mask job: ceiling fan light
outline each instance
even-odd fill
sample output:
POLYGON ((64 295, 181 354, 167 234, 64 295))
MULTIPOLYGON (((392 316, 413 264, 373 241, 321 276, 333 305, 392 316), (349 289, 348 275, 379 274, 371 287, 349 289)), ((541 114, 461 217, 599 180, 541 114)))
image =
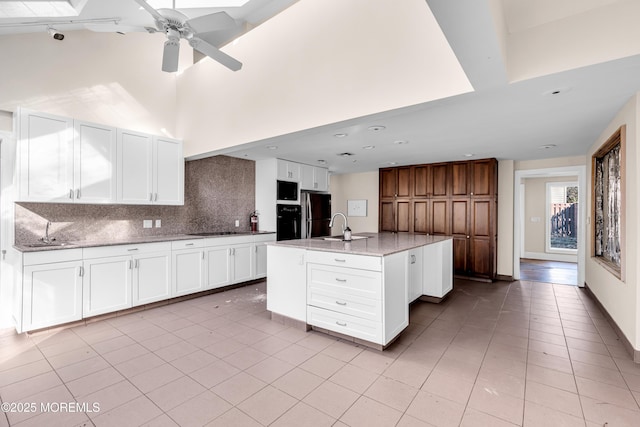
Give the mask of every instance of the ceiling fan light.
POLYGON ((180 46, 179 39, 169 38, 164 45, 164 50, 162 62, 162 70, 166 72, 176 72, 178 68, 179 56, 179 48, 180 46))

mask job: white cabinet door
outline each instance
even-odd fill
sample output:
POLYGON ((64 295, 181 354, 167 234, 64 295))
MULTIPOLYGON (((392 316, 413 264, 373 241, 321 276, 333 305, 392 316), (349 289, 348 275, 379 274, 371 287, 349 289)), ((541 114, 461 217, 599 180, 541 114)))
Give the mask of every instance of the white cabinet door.
POLYGON ((152 162, 153 146, 153 140, 151 135, 142 133, 118 129, 117 134, 117 174, 118 178, 117 185, 117 200, 119 203, 134 204, 148 204, 152 203, 153 193, 152 176, 153 172, 152 162))
POLYGON ((184 163, 183 146, 181 141, 166 138, 154 137, 154 159, 153 163, 154 167, 153 177, 154 181, 153 198, 154 203, 165 205, 184 205, 184 163))
POLYGON ((277 159, 277 179, 293 181, 300 181, 300 164, 280 159, 277 159))
POLYGON ((205 290, 205 258, 203 249, 194 250, 190 248, 185 250, 172 251, 173 280, 172 278, 172 296, 177 296, 189 294, 205 290))
POLYGON ((69 203, 73 202, 73 170, 74 166, 73 149, 73 119, 30 111, 21 109, 19 113, 19 138, 18 142, 19 166, 18 170, 19 178, 19 201, 48 202, 69 203))
POLYGON ((319 191, 329 191, 329 184, 328 169, 319 167, 314 167, 314 190, 319 191))
POLYGON ((300 172, 301 182, 300 186, 301 190, 315 190, 315 175, 314 166, 304 164, 300 164, 300 172))
POLYGON ((97 258, 84 261, 83 300, 83 317, 88 317, 132 307, 132 277, 133 261, 131 256, 117 256, 119 257, 97 258))
POLYGON ((423 251, 422 246, 418 248, 415 248, 408 251, 408 293, 407 291, 408 299, 407 303, 411 303, 422 295, 423 289, 423 251))
POLYGON ((114 203, 116 199, 116 128, 79 121, 74 121, 74 135, 74 197, 76 202, 87 203, 114 203))
POLYGON ((171 297, 171 260, 170 251, 165 251, 167 252, 143 254, 133 257, 133 306, 140 305, 167 299, 171 297))
POLYGON ((39 265, 25 266, 23 274, 23 307, 22 311, 23 331, 37 329, 74 321, 82 319, 82 292, 81 261, 72 261, 39 265))
POLYGON ((213 289, 225 286, 231 284, 231 261, 230 261, 232 249, 226 246, 220 246, 205 248, 207 263, 207 278, 206 289, 213 289))
POLYGON ((267 273, 267 242, 257 242, 254 247, 255 260, 254 279, 262 278, 266 277, 267 273))
POLYGON ((423 246, 424 255, 423 276, 423 295, 442 298, 453 289, 453 272, 452 268, 453 256, 453 240, 449 239, 440 243, 427 245, 423 246))
POLYGON ((232 283, 237 283, 247 281, 253 279, 253 244, 239 244, 231 246, 232 252, 231 262, 232 264, 232 283))

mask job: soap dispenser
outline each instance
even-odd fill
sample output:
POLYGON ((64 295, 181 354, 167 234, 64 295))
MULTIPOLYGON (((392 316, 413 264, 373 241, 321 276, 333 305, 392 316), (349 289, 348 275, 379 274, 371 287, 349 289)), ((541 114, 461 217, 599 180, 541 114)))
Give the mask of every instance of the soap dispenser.
POLYGON ((347 226, 344 231, 343 238, 344 241, 351 241, 352 239, 352 233, 351 229, 347 226))

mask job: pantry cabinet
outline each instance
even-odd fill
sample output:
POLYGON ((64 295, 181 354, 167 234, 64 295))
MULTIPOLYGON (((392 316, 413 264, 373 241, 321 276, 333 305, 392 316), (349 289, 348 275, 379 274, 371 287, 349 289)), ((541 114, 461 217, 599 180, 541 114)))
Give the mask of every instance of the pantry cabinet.
POLYGON ((380 169, 379 231, 410 232, 437 235, 449 235, 453 237, 453 263, 455 274, 490 280, 495 278, 497 265, 497 162, 495 158, 470 161, 407 166, 380 169))

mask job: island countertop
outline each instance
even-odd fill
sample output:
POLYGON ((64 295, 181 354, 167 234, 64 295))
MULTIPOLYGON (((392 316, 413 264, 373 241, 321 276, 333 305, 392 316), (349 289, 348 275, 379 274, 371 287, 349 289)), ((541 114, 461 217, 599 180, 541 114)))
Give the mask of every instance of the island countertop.
POLYGON ((352 254, 374 256, 384 256, 418 247, 437 243, 452 239, 450 236, 438 236, 408 233, 392 233, 358 233, 353 236, 367 236, 367 238, 349 241, 351 242, 326 240, 319 238, 288 240, 269 243, 271 245, 293 247, 302 249, 332 252, 348 253, 352 254))

